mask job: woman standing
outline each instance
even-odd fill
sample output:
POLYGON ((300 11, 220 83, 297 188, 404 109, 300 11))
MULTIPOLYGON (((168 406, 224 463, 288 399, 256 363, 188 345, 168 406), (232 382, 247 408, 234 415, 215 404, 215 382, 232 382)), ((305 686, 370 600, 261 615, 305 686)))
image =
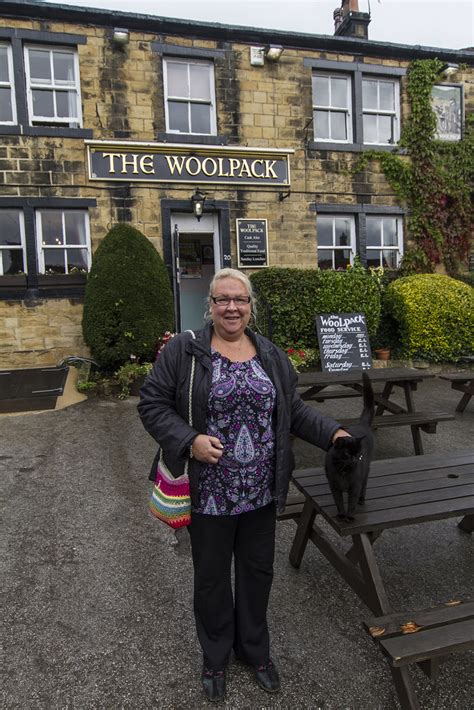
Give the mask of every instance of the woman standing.
POLYGON ((263 337, 247 328, 255 306, 250 279, 235 269, 223 269, 215 274, 209 289, 209 323, 193 339, 190 333, 181 333, 166 345, 142 389, 138 409, 145 428, 161 446, 165 462, 174 475, 181 475, 188 457, 192 507, 190 531, 194 573, 194 609, 197 632, 203 654, 202 684, 207 698, 212 701, 222 700, 225 693, 225 672, 233 648, 237 658, 252 666, 258 686, 269 692, 276 692, 280 686, 278 671, 270 656, 270 644, 266 615, 273 574, 276 510, 284 508, 294 461, 290 440, 290 432, 326 450, 338 436, 347 436, 335 421, 322 415, 302 401, 296 391, 297 377, 285 353, 263 337), (192 355, 196 357, 192 398, 193 426, 188 425, 188 401, 192 355), (235 568, 235 601, 232 593, 231 574, 232 556, 235 568))

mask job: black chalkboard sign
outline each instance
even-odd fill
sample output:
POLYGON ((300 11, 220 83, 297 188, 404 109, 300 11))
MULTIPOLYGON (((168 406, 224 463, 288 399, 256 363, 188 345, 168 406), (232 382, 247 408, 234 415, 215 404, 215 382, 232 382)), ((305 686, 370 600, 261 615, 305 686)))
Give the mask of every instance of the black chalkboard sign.
POLYGON ((356 369, 368 369, 372 367, 371 353, 365 318, 365 314, 357 313, 330 313, 316 315, 316 325, 320 351, 322 369, 331 373, 346 372, 356 369))
POLYGON ((238 218, 236 222, 238 260, 238 267, 260 268, 268 266, 267 219, 242 219, 238 218))

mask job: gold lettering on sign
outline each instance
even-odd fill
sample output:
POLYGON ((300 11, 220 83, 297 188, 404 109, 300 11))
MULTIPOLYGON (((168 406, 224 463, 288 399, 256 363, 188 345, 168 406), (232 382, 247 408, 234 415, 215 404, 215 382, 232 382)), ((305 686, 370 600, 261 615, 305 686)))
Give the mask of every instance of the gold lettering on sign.
POLYGON ((233 158, 229 158, 229 164, 230 176, 233 177, 235 176, 235 172, 240 166, 241 161, 239 159, 233 158))
POLYGON ((143 155, 140 159, 140 169, 143 173, 148 174, 155 174, 155 169, 153 163, 153 155, 143 155))
POLYGON ((207 156, 202 163, 202 170, 206 176, 211 176, 215 175, 218 169, 218 167, 216 161, 212 158, 208 157, 207 156), (211 169, 207 169, 207 165, 209 162, 211 165, 211 169))
POLYGON ((263 172, 259 174, 256 169, 257 164, 258 165, 262 166, 264 162, 262 159, 257 159, 251 162, 251 171, 253 176, 257 178, 261 178, 265 177, 263 172))
POLYGON ((228 172, 224 172, 223 163, 224 158, 220 157, 218 159, 219 168, 219 172, 218 173, 219 177, 228 177, 229 175, 229 173, 228 172))
POLYGON ((121 154, 119 153, 103 153, 103 155, 104 159, 109 157, 109 173, 115 173, 114 157, 115 158, 120 158, 121 154))
POLYGON ((121 173, 126 175, 127 171, 127 166, 133 166, 133 171, 132 169, 133 174, 138 174, 138 154, 131 154, 131 159, 127 159, 127 154, 121 154, 122 162, 122 168, 121 173))
POLYGON ((265 164, 266 170, 265 177, 267 178, 272 177, 276 179, 277 179, 277 175, 273 170, 273 166, 275 165, 276 161, 276 160, 271 161, 269 160, 265 160, 265 164))
POLYGON ((240 178, 244 175, 248 177, 251 177, 250 166, 249 168, 248 162, 245 158, 242 162, 242 166, 239 175, 240 178))
POLYGON ((195 156, 190 156, 186 161, 186 170, 190 175, 194 176, 198 175, 201 170, 201 165, 199 161, 195 156), (194 161, 196 167, 194 173, 191 168, 191 161, 194 161))
POLYGON ((178 176, 182 174, 184 163, 186 157, 182 156, 167 155, 165 156, 171 175, 174 175, 176 169, 178 176))

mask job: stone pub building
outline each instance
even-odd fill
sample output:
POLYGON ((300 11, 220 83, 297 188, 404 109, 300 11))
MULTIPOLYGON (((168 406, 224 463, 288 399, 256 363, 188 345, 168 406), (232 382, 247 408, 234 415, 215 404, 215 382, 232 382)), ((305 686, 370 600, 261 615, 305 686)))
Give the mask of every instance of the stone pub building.
POLYGON ((344 268, 358 253, 364 264, 397 267, 405 248, 404 210, 376 163, 355 178, 349 169, 366 149, 393 150, 408 112, 405 75, 412 60, 438 57, 448 68, 439 80, 443 132, 449 140, 460 136, 466 112, 473 109, 473 51, 392 44, 368 39, 370 15, 360 11, 356 0, 344 0, 336 11, 334 36, 318 34, 317 17, 309 35, 20 0, 3 0, 0 6, 0 369, 54 364, 67 355, 87 355, 80 328, 86 276, 95 249, 113 224, 126 221, 143 232, 165 259, 173 285, 178 316, 177 329, 197 326, 202 318, 203 300, 210 277, 222 265, 249 269, 277 266, 344 268))

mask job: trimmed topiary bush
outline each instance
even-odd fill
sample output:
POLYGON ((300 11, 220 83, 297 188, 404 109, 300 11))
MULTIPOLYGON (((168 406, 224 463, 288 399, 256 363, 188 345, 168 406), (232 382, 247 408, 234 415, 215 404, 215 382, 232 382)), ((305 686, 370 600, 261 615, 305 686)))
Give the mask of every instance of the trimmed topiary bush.
POLYGON ((290 268, 271 268, 252 274, 251 281, 257 294, 258 308, 258 326, 265 334, 270 335, 275 344, 285 349, 290 346, 306 348, 318 348, 315 320, 315 314, 331 312, 361 312, 365 314, 369 335, 376 332, 380 315, 380 289, 376 279, 362 267, 356 266, 343 272, 290 268))
POLYGON ((141 360, 154 360, 156 345, 161 335, 168 330, 172 330, 174 325, 172 293, 168 273, 161 257, 146 237, 136 229, 126 224, 117 224, 108 233, 95 252, 87 282, 82 326, 85 341, 91 351, 92 356, 104 370, 113 371, 130 360, 131 355, 141 360))
POLYGON ((474 349, 474 288, 456 279, 438 274, 420 274, 395 280, 387 288, 385 296, 385 305, 387 310, 398 323, 401 337, 401 356, 406 357, 419 357, 433 362, 440 361, 457 361, 461 355, 472 353, 474 349))

